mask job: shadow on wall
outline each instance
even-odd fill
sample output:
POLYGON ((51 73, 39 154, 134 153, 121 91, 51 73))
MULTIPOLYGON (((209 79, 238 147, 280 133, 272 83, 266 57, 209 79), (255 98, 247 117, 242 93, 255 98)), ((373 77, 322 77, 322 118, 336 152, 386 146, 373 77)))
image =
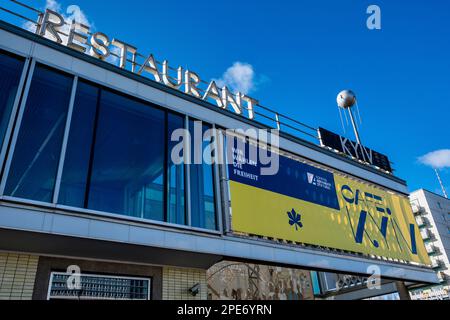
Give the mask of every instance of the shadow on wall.
POLYGON ((207 271, 208 299, 215 300, 314 300, 313 290, 309 271, 303 270, 251 264, 241 263, 237 262, 223 261, 213 266, 207 271))

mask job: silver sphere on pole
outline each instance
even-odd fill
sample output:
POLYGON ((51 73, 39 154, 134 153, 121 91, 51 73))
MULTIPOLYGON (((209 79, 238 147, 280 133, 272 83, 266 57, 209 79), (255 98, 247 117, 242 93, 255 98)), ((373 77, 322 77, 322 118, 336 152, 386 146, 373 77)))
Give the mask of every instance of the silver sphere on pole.
POLYGON ((350 108, 354 105, 356 104, 356 96, 353 91, 349 90, 344 90, 340 92, 337 97, 337 103, 339 107, 346 109, 350 108))
POLYGON ((350 90, 343 90, 338 94, 337 99, 337 103, 339 107, 348 111, 354 131, 356 140, 359 145, 361 145, 361 140, 359 135, 358 128, 353 115, 352 108, 356 103, 356 96, 354 92, 350 90))

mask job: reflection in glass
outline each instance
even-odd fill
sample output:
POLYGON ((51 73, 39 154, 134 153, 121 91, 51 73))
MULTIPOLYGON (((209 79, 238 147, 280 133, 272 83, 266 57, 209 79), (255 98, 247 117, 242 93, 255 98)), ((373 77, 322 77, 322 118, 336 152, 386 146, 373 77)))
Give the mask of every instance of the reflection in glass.
POLYGON ((13 105, 15 100, 22 71, 24 64, 23 60, 12 56, 8 54, 0 53, 0 127, 0 148, 2 147, 6 131, 9 123, 13 105))
POLYGON ((73 78, 64 74, 51 70, 43 66, 36 66, 33 76, 14 153, 6 186, 5 194, 10 196, 46 202, 51 202, 53 194, 60 155, 73 78))
POLYGON ((104 211, 160 221, 164 221, 164 189, 165 115, 164 111, 160 110, 111 92, 104 90, 101 93, 92 157, 91 172, 87 203, 87 208, 95 210, 104 211))
MULTIPOLYGON (((210 150, 212 138, 203 140, 201 151, 200 148, 192 148, 191 156, 192 160, 190 167, 190 187, 191 209, 191 224, 195 227, 215 230, 217 228, 215 206, 214 176, 213 172, 212 159, 210 150), (201 159, 202 164, 194 164, 195 154, 197 154, 197 160, 201 159), (199 153, 203 153, 203 157, 199 153)), ((195 143, 199 143, 194 139, 200 134, 204 134, 212 127, 197 121, 189 120, 189 128, 191 136, 191 146, 195 146, 195 143)))
POLYGON ((96 114, 99 91, 101 91, 96 87, 80 81, 77 87, 68 141, 63 172, 61 179, 61 183, 58 202, 65 205, 77 207, 84 207, 88 177, 91 149, 94 130, 94 123, 96 114))
POLYGON ((186 224, 185 201, 185 177, 184 164, 174 164, 171 156, 172 150, 179 142, 175 141, 171 141, 172 134, 175 130, 184 128, 184 118, 180 116, 168 113, 168 148, 167 152, 168 154, 168 179, 167 177, 168 185, 168 216, 167 221, 171 223, 182 224, 186 224))

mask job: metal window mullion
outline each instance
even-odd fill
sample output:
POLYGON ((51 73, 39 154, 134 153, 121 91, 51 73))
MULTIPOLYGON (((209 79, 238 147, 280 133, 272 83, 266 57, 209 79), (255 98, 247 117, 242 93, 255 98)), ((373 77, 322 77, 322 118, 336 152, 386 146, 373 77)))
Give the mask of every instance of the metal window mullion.
POLYGON ((222 199, 220 181, 220 177, 219 164, 223 163, 221 153, 220 151, 222 146, 218 142, 218 133, 215 124, 213 124, 213 129, 214 137, 213 135, 214 143, 214 151, 215 149, 213 161, 214 175, 213 177, 214 181, 214 205, 216 209, 216 227, 219 231, 223 233, 222 212, 222 199))
POLYGON ((227 168, 229 159, 227 157, 227 147, 225 144, 224 132, 222 130, 218 132, 219 134, 219 141, 221 149, 223 159, 223 163, 219 166, 219 170, 220 174, 219 181, 221 188, 221 194, 222 198, 221 200, 222 214, 225 232, 226 233, 231 232, 231 219, 230 202, 229 183, 227 175, 227 168))
POLYGON ((74 105, 78 80, 78 76, 75 76, 73 82, 70 99, 66 122, 65 129, 61 151, 58 168, 53 197, 53 202, 55 205, 58 201, 59 195, 62 176, 67 146, 70 130, 72 119, 74 105))
POLYGON ((49 285, 47 291, 47 300, 50 300, 51 298, 51 291, 54 277, 54 273, 53 271, 50 275, 50 280, 49 285))
POLYGON ((2 179, 0 186, 0 193, 3 197, 6 185, 6 184, 10 169, 17 141, 21 126, 27 100, 33 77, 34 71, 36 65, 36 61, 32 58, 29 72, 24 91, 20 105, 17 120, 17 124, 12 137, 11 144, 7 158, 5 167, 2 179))
POLYGON ((102 90, 100 86, 96 86, 97 90, 97 95, 96 100, 97 98, 96 107, 94 121, 91 142, 89 157, 89 163, 88 167, 86 185, 85 189, 84 202, 84 208, 88 208, 89 202, 89 197, 91 185, 92 175, 94 160, 95 148, 97 141, 98 126, 100 115, 100 110, 103 88, 102 90))
POLYGON ((169 222, 170 204, 170 192, 169 171, 169 167, 168 163, 169 155, 169 131, 168 133, 169 127, 169 119, 168 121, 169 115, 167 109, 164 113, 164 129, 165 127, 164 134, 164 155, 163 160, 164 158, 163 171, 163 222, 169 222))
POLYGON ((185 189, 186 193, 186 199, 187 221, 187 225, 190 226, 192 221, 191 218, 191 196, 190 198, 191 191, 190 176, 191 148, 191 138, 189 128, 189 118, 187 115, 185 118, 185 132, 188 133, 184 140, 184 159, 186 174, 186 185, 185 189))
POLYGON ((152 278, 149 278, 148 281, 148 300, 152 300, 152 278))
MULTIPOLYGON (((145 209, 146 193, 146 187, 147 186, 143 185, 141 191, 141 200, 140 217, 143 218, 144 218, 145 209)), ((124 198, 128 200, 128 196, 127 196, 124 198)))
POLYGON ((0 161, 1 169, 3 169, 5 159, 7 150, 9 145, 10 136, 13 129, 20 101, 27 77, 27 74, 30 67, 30 60, 28 57, 25 61, 17 90, 13 105, 11 109, 10 118, 8 124, 7 129, 4 136, 2 147, 0 153, 0 161))

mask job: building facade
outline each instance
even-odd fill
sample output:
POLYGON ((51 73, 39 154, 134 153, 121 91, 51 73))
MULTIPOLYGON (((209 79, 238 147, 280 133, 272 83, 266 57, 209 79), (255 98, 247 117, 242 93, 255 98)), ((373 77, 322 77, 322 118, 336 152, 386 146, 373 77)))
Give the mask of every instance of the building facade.
POLYGON ((436 286, 430 286, 420 289, 411 291, 411 295, 413 299, 428 300, 450 299, 450 265, 449 261, 450 251, 450 200, 432 192, 422 189, 410 193, 410 198, 411 204, 416 217, 417 224, 421 230, 421 235, 425 242, 425 245, 431 259, 433 269, 436 271, 440 284, 436 286))
POLYGON ((310 272, 306 270, 286 268, 255 264, 227 261, 223 261, 210 268, 207 272, 207 280, 209 299, 216 300, 314 300, 314 290, 310 272))
MULTIPOLYGON (((200 88, 192 88, 197 76, 186 70, 185 92, 161 82, 152 56, 141 63, 124 54, 116 66, 99 58, 99 38, 107 39, 100 33, 92 34, 93 52, 56 42, 58 30, 48 16, 59 17, 48 10, 40 14, 36 24, 41 33, 32 33, 5 21, 0 22, 0 299, 206 299, 208 295, 207 269, 224 260, 365 275, 374 264, 382 277, 428 283, 435 283, 435 274, 431 269, 405 202, 407 198, 406 182, 391 174, 320 145, 315 128, 282 122, 277 113, 263 114, 264 106, 243 108, 238 102, 249 98, 239 95, 232 97, 225 87, 223 101, 213 94, 217 90, 211 83, 206 91, 225 106, 219 107, 200 97, 200 88), (279 128, 277 155, 280 159, 280 176, 260 177, 252 171, 256 166, 250 161, 223 163, 228 129, 266 130, 279 128), (187 134, 181 145, 186 147, 181 165, 171 156, 178 144, 172 138, 181 130, 187 134), (309 130, 314 141, 292 134, 292 127, 299 133, 309 130), (153 75, 154 79, 146 78, 134 69, 140 64, 142 70, 153 75), (393 244, 394 235, 403 237, 393 244), (204 160, 198 163, 194 160, 199 156, 204 160), (266 122, 273 118, 272 127, 266 122), (48 33, 56 39, 48 39, 48 33)), ((245 148, 264 148, 250 137, 241 136, 245 148)), ((68 39, 87 40, 77 30, 77 36, 68 39)), ((242 149, 232 147, 235 157, 242 149)), ((166 73, 167 63, 160 64, 166 73)), ((300 294, 297 287, 291 294, 300 294)))

